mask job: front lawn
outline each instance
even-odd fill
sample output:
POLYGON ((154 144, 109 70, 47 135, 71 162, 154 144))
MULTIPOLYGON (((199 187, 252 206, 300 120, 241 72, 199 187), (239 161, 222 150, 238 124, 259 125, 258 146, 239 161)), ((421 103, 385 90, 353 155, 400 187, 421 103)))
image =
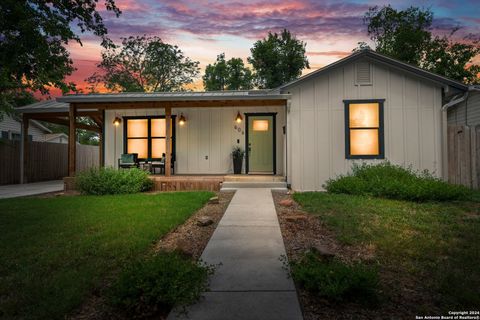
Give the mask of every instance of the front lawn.
POLYGON ((480 204, 472 202, 448 202, 440 203, 432 202, 420 203, 341 194, 333 194, 317 192, 294 193, 294 199, 306 210, 321 219, 329 229, 333 230, 338 240, 345 245, 355 245, 367 246, 374 249, 374 263, 378 263, 382 272, 381 277, 394 279, 392 287, 383 287, 385 299, 398 294, 420 293, 426 301, 417 301, 419 311, 429 311, 429 305, 434 305, 445 312, 449 310, 476 310, 480 304, 480 269, 478 265, 480 258, 480 204))
POLYGON ((205 204, 213 194, 209 192, 181 192, 183 193, 147 194, 139 194, 115 196, 86 196, 47 198, 31 198, 0 200, 0 318, 62 318, 81 304, 89 293, 103 287, 105 279, 121 269, 126 264, 145 255, 153 243, 174 228, 185 221, 190 215, 205 204))

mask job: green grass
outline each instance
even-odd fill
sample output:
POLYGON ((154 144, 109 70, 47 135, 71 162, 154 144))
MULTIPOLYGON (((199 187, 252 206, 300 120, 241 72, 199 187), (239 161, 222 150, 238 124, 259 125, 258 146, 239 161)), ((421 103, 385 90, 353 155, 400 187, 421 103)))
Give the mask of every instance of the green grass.
POLYGON ((338 302, 347 301, 357 301, 372 306, 376 304, 377 300, 378 275, 376 269, 365 264, 359 263, 348 264, 338 259, 326 259, 314 251, 310 251, 303 254, 300 259, 290 262, 289 266, 291 271, 291 274, 296 283, 314 295, 338 302))
POLYGON ((82 303, 89 293, 102 288, 104 279, 127 264, 145 255, 153 243, 173 228, 184 222, 192 213, 203 206, 213 193, 207 192, 184 192, 186 193, 146 194, 138 194, 115 196, 85 196, 50 198, 46 199, 32 198, 0 200, 0 229, 0 318, 38 318, 59 319, 82 303))
POLYGON ((342 243, 353 245, 371 245, 376 248, 377 258, 382 267, 416 277, 430 290, 439 294, 441 300, 436 302, 446 309, 456 307, 464 310, 480 305, 480 269, 477 264, 480 259, 480 207, 478 203, 470 202, 419 203, 349 195, 312 192, 294 194, 294 199, 308 211, 316 215, 332 229, 342 243))

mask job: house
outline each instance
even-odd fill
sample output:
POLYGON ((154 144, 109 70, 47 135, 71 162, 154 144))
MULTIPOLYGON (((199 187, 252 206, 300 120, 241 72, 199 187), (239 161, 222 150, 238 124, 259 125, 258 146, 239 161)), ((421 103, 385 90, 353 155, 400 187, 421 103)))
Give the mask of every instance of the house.
POLYGON ((41 119, 70 125, 70 155, 69 170, 70 176, 75 175, 75 158, 74 129, 79 128, 101 132, 102 163, 107 166, 116 166, 121 153, 137 153, 141 160, 158 160, 164 155, 167 169, 173 162, 175 171, 166 170, 165 175, 224 175, 232 173, 231 149, 236 146, 247 150, 242 173, 250 175, 271 175, 283 177, 294 190, 321 190, 326 180, 349 171, 353 163, 360 161, 376 162, 386 160, 418 170, 428 170, 443 178, 447 177, 447 113, 441 108, 469 89, 463 84, 368 50, 363 50, 273 90, 205 92, 82 94, 60 96, 54 104, 27 106, 19 109, 25 119, 41 119), (97 125, 87 127, 76 122, 78 116, 90 116, 97 125))
POLYGON ((43 135, 43 137, 42 141, 45 142, 56 143, 67 144, 68 142, 68 135, 67 135, 64 133, 49 133, 51 134, 47 134, 43 135))
POLYGON ((448 125, 464 125, 468 126, 473 127, 480 125, 480 86, 470 86, 466 92, 459 95, 458 99, 453 101, 454 102, 447 106, 448 110, 448 125))
MULTIPOLYGON (((11 140, 21 140, 21 121, 16 116, 4 115, 3 119, 0 122, 0 131, 2 139, 11 140)), ((45 135, 47 134, 51 134, 51 130, 46 127, 37 121, 33 120, 28 132, 28 134, 30 141, 44 141, 45 135)))

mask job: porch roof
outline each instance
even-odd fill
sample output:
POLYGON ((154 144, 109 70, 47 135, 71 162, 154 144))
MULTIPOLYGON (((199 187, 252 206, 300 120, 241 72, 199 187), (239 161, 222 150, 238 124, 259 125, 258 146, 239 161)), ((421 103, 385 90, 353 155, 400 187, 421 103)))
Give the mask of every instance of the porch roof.
POLYGON ((126 108, 163 107, 167 106, 174 107, 203 106, 235 106, 245 105, 249 106, 260 105, 275 105, 280 104, 290 98, 291 94, 282 94, 277 91, 269 90, 253 90, 249 91, 222 91, 200 92, 166 92, 144 93, 117 93, 95 94, 75 94, 67 95, 51 100, 42 101, 15 109, 20 113, 33 114, 47 114, 49 113, 59 115, 63 114, 68 115, 70 104, 73 103, 82 107, 82 110, 86 112, 90 111, 94 112, 98 109, 119 108, 126 108), (270 102, 265 104, 262 102, 270 102))
POLYGON ((249 91, 220 91, 198 92, 165 92, 143 93, 118 93, 96 94, 77 94, 67 95, 57 98, 57 101, 71 103, 97 103, 120 102, 151 102, 196 101, 205 101, 246 100, 284 100, 289 98, 291 94, 281 94, 277 91, 267 90, 253 90, 249 91))
POLYGON ((67 112, 68 114, 69 108, 69 104, 67 103, 59 102, 55 100, 45 100, 28 105, 15 108, 20 113, 42 113, 63 112, 67 112))

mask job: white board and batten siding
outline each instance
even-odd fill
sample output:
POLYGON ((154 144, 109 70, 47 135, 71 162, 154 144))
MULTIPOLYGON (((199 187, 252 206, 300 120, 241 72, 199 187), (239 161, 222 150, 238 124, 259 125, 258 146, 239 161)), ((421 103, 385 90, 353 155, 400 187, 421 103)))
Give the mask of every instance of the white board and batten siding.
POLYGON ((348 172, 351 168, 353 162, 377 162, 383 160, 348 160, 345 155, 345 137, 344 100, 367 99, 385 99, 384 112, 385 159, 393 163, 419 170, 427 169, 438 176, 442 176, 442 95, 441 86, 375 62, 369 61, 372 78, 371 85, 356 85, 356 63, 352 62, 299 83, 287 89, 292 95, 288 116, 288 179, 294 190, 323 190, 322 185, 329 179, 348 172))
MULTIPOLYGON (((226 174, 233 173, 233 167, 231 152, 234 146, 239 146, 245 151, 245 119, 244 113, 276 113, 276 166, 278 175, 282 175, 284 171, 284 140, 283 127, 285 123, 285 107, 219 107, 205 108, 172 108, 172 115, 177 115, 177 122, 181 112, 187 118, 186 124, 182 126, 176 125, 176 174, 226 174), (240 125, 234 121, 238 111, 242 114, 244 118, 240 125)), ((107 166, 113 166, 123 152, 123 124, 117 128, 116 143, 116 150, 114 150, 114 128, 112 123, 115 116, 157 116, 164 115, 164 109, 133 109, 131 110, 112 110, 106 111, 105 146, 105 160, 107 166)))

